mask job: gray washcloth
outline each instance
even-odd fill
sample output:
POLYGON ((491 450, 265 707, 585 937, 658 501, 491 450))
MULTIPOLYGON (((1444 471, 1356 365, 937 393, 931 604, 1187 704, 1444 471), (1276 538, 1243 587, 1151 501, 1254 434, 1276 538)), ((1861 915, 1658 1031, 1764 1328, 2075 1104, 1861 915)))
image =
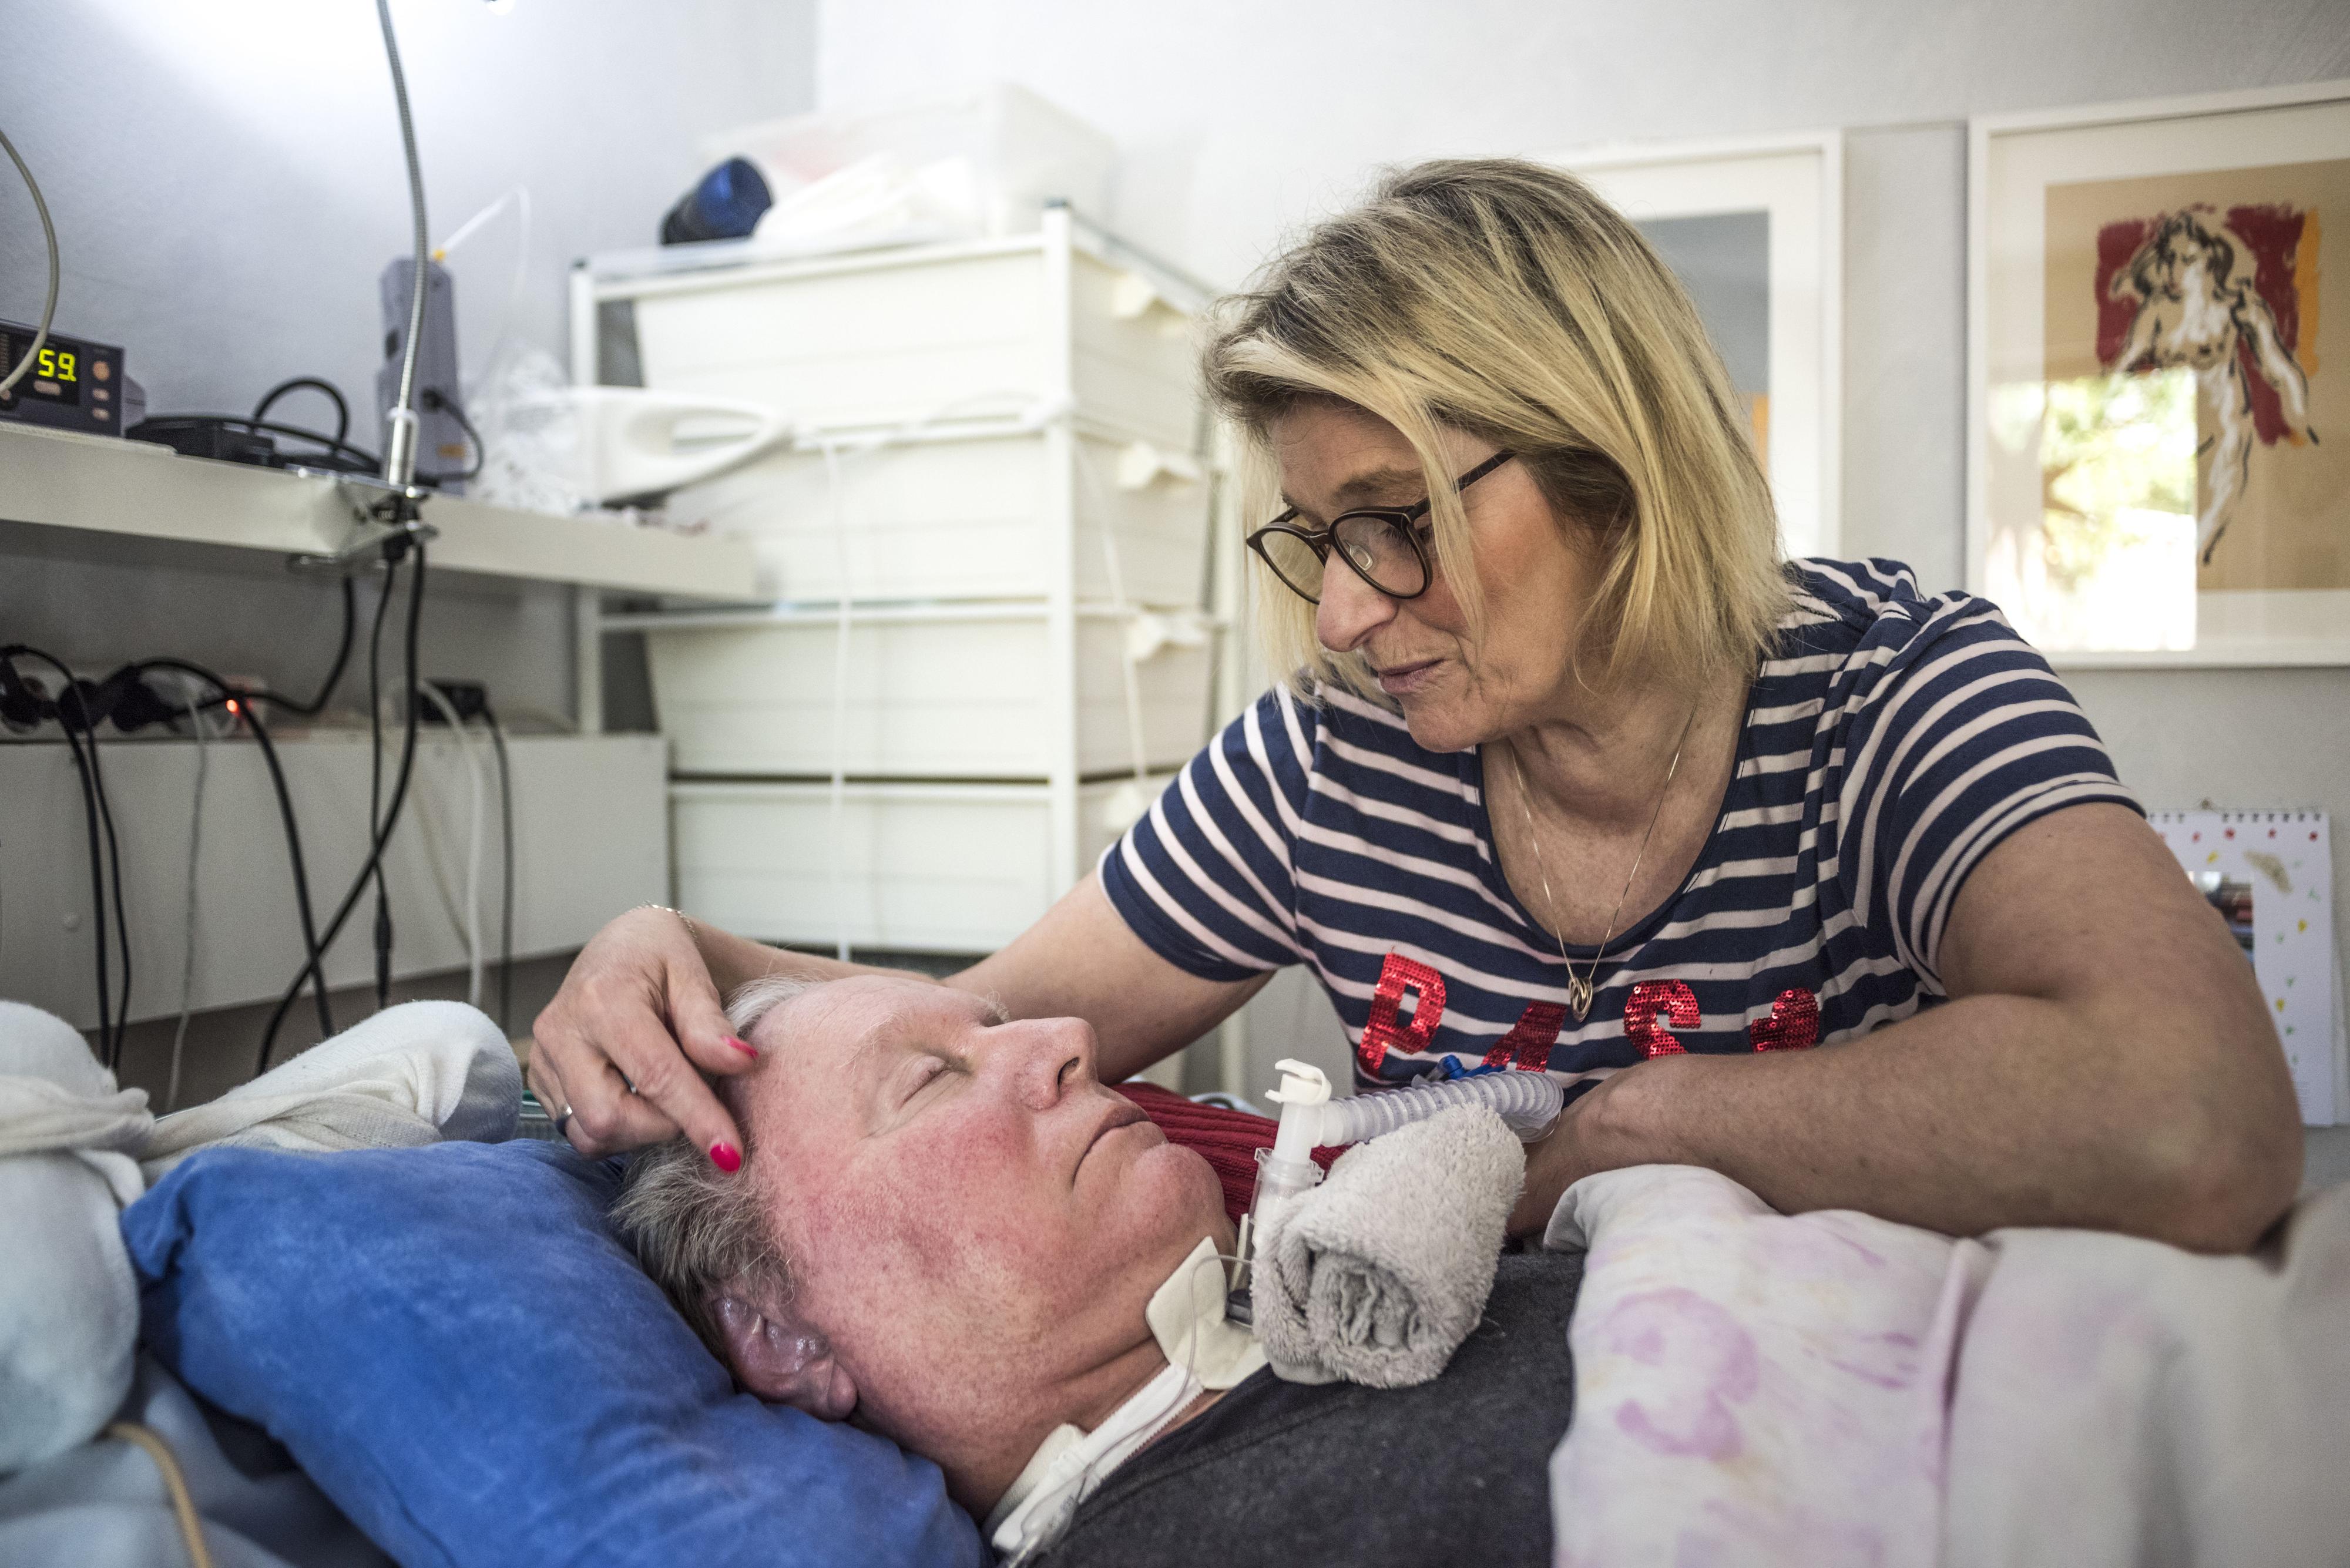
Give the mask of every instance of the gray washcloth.
POLYGON ((1480 1319, 1493 1282, 1507 1219, 1523 1184, 1523 1147, 1496 1113, 1481 1106, 1455 1106, 1347 1151, 1317 1188, 1268 1210, 1259 1234, 1253 1283, 1253 1323, 1276 1376, 1295 1383, 1322 1383, 1340 1379, 1375 1387, 1408 1387, 1435 1379, 1480 1319))

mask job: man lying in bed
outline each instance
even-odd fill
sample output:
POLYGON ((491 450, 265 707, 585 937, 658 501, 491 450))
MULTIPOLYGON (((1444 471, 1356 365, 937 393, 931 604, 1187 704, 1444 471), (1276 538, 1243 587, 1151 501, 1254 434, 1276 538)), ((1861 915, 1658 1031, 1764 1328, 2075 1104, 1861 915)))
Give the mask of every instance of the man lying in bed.
POLYGON ((1573 1386, 1565 1333, 1580 1272, 1575 1259, 1505 1257, 1485 1318, 1435 1382, 1403 1391, 1288 1385, 1258 1369, 1224 1389, 1234 1347, 1207 1311, 1196 1324, 1179 1303, 1221 1299, 1220 1254, 1234 1245, 1215 1173, 1097 1078, 1092 1030, 1079 1019, 1005 1021, 967 992, 876 977, 811 986, 775 980, 748 987, 732 1009, 736 1030, 763 1053, 757 1069, 722 1086, 747 1137, 745 1179, 724 1177, 682 1143, 639 1156, 617 1216, 649 1269, 743 1385, 764 1397, 863 1425, 931 1458, 1002 1550, 1056 1535, 1052 1563, 1547 1563, 1551 1535, 1545 1461, 1568 1425, 1573 1386), (1092 1458, 1079 1434, 1127 1438, 1092 1458))

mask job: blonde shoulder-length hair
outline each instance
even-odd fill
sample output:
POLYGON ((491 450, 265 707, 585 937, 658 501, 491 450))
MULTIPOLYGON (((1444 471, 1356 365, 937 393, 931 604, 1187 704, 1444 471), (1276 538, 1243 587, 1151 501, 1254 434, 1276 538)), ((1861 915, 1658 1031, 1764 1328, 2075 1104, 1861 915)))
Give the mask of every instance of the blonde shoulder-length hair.
MULTIPOLYGON (((1575 659, 1578 679, 1603 687, 1635 670, 1693 690, 1747 670, 1767 653, 1790 599, 1769 487, 1750 442, 1748 419, 1684 289, 1633 226, 1571 174, 1523 161, 1430 161, 1385 176, 1364 204, 1317 226, 1264 271, 1254 287, 1219 304, 1202 363, 1208 395, 1240 432, 1244 514, 1252 527, 1282 508, 1267 427, 1302 401, 1330 399, 1388 421, 1416 450, 1429 484, 1437 561, 1475 631, 1484 623, 1462 504, 1438 432, 1450 426, 1518 454, 1561 517, 1603 564, 1575 659)), ((1359 656, 1333 656, 1315 640, 1313 608, 1255 566, 1255 616, 1273 670, 1290 672, 1301 695, 1327 680, 1384 702, 1359 656)))

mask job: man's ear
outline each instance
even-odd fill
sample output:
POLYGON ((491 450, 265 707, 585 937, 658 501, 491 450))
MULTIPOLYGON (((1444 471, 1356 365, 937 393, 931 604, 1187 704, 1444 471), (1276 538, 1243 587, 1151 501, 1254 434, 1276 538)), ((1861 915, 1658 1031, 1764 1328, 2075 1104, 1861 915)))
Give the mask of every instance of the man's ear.
POLYGON ((743 1385, 764 1400, 791 1405, 826 1420, 844 1420, 857 1405, 858 1392, 852 1378, 838 1364, 825 1336, 798 1317, 788 1303, 756 1304, 741 1294, 727 1291, 711 1303, 728 1350, 728 1362, 743 1385))

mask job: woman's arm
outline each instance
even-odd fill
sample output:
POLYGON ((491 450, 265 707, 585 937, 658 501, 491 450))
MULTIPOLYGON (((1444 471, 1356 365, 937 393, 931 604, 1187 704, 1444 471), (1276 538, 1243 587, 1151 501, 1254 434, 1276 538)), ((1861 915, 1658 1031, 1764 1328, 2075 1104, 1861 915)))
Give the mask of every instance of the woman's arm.
POLYGON ((1534 1151, 1513 1233, 1538 1232, 1572 1180, 1596 1171, 1650 1161, 1707 1166, 1739 1180, 1783 1211, 1848 1208, 1962 1236, 2012 1224, 2122 1230, 2207 1252, 2244 1251, 2290 1205, 2300 1181, 2303 1137, 2290 1075, 2251 966, 2147 823, 2118 805, 2085 803, 2022 827, 1983 858, 1957 897, 1939 951, 1950 1002, 1856 1040, 1804 1052, 1660 1057, 1613 1076, 1564 1114, 1558 1133, 1534 1151))
MULTIPOLYGON (((607 925, 582 950, 555 999, 535 1022, 530 1080, 544 1103, 572 1110, 567 1135, 586 1154, 611 1153, 687 1133, 700 1148, 743 1147, 733 1120, 702 1075, 745 1071, 755 1058, 727 1026, 721 998, 749 981, 770 973, 820 980, 876 973, 925 981, 923 976, 770 948, 662 909, 633 909, 607 925)), ((1007 948, 941 983, 991 996, 1014 1017, 1079 1015, 1090 1021, 1101 1040, 1101 1074, 1112 1083, 1139 1071, 1212 1028, 1263 984, 1263 978, 1232 983, 1201 980, 1160 958, 1134 935, 1091 874, 1007 948)))

